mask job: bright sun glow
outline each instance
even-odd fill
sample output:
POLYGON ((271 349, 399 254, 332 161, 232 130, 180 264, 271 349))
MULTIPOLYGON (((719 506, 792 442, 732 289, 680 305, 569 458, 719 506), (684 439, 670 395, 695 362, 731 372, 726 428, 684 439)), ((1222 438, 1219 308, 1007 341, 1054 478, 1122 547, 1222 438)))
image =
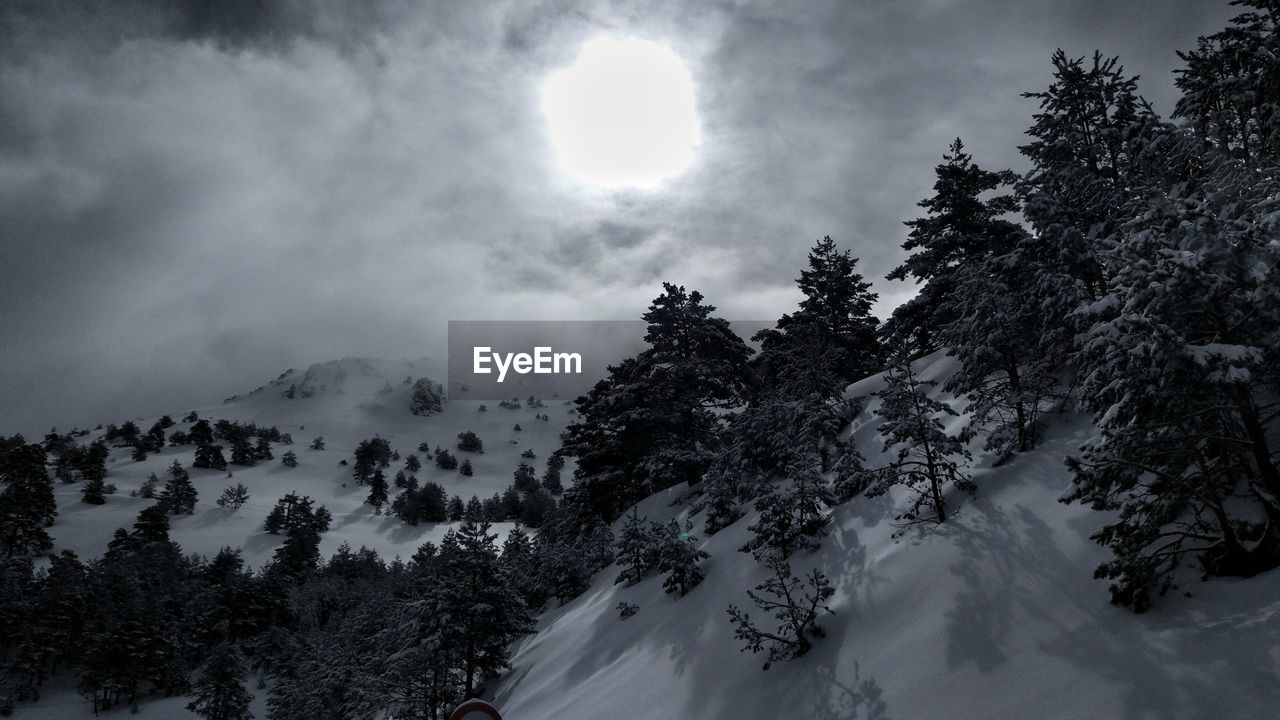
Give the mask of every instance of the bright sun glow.
POLYGON ((677 54, 661 44, 632 38, 600 38, 587 42, 574 64, 550 77, 543 88, 542 100, 552 139, 563 167, 580 181, 603 187, 651 187, 685 169, 691 162, 700 137, 692 77, 677 54))

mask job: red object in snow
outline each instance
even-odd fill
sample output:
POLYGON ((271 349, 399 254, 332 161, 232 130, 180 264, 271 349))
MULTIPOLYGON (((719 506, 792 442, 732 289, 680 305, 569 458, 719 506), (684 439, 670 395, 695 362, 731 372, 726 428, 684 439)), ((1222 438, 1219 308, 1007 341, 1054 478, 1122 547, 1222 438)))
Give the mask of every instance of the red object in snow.
POLYGON ((450 716, 449 720, 503 720, 496 708, 484 701, 476 699, 466 701, 457 707, 450 716))

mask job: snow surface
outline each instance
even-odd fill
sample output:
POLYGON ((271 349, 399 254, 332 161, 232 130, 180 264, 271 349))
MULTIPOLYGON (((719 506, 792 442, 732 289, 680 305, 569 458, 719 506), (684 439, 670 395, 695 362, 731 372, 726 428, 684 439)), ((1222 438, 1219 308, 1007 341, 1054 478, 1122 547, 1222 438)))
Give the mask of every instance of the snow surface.
MULTIPOLYGON (((731 603, 752 611, 746 592, 765 577, 764 569, 738 549, 747 542, 753 513, 705 541, 707 580, 679 601, 664 594, 658 575, 631 587, 614 586, 615 567, 601 572, 584 596, 541 617, 537 633, 518 642, 511 672, 495 687, 495 703, 509 720, 593 720, 598 718, 732 720, 783 718, 838 720, 902 718, 1076 720, 1082 718, 1255 720, 1280 717, 1280 572, 1245 581, 1217 579, 1202 583, 1193 578, 1143 616, 1109 605, 1105 582, 1092 579, 1092 570, 1107 554, 1087 537, 1106 519, 1099 512, 1057 502, 1071 482, 1061 460, 1092 432, 1086 420, 1058 417, 1040 448, 997 467, 975 451, 974 474, 978 490, 944 526, 910 528, 895 538, 894 508, 902 497, 857 498, 833 510, 834 529, 819 551, 792 559, 796 575, 820 567, 838 588, 823 623, 826 635, 807 656, 762 670, 763 657, 740 652, 724 609, 731 603), (639 605, 639 613, 623 621, 615 608, 620 600, 639 605)), ((882 457, 872 412, 874 400, 852 426, 853 437, 872 466, 882 457)), ((936 354, 915 363, 922 378, 944 381, 955 361, 936 354)), ((678 492, 644 503, 640 512, 654 518, 688 512, 668 503, 678 492)), ((850 387, 849 396, 864 396, 884 386, 875 376, 850 387)))
MULTIPOLYGON (((322 536, 320 553, 327 558, 344 542, 377 550, 385 559, 408 558, 425 541, 439 542, 450 523, 408 525, 363 503, 369 491, 351 480, 354 447, 362 440, 380 435, 403 457, 387 469, 388 483, 411 452, 422 461, 419 482, 436 481, 451 495, 488 497, 509 487, 523 451, 532 447, 537 458, 527 461, 541 472, 547 456, 559 446, 559 434, 571 417, 564 399, 544 398, 545 408, 504 409, 492 402, 470 401, 457 388, 439 415, 415 416, 409 412, 411 385, 404 379, 426 377, 442 383, 445 372, 428 361, 394 362, 349 358, 286 372, 265 386, 216 406, 196 409, 201 419, 252 422, 292 434, 294 445, 272 444, 275 458, 251 467, 229 466, 231 472, 191 468, 194 446, 170 446, 140 462, 132 461, 130 448, 112 449, 107 480, 119 489, 101 506, 81 502, 81 484, 55 483, 59 514, 50 530, 57 551, 69 548, 85 559, 101 555, 117 527, 131 527, 139 511, 155 501, 130 496, 153 471, 163 483, 175 458, 187 468, 200 495, 194 515, 171 517, 171 536, 187 552, 211 557, 225 546, 240 547, 249 566, 262 567, 285 538, 262 531, 263 520, 279 498, 290 492, 310 496, 333 513, 331 529, 322 536), (416 447, 424 441, 444 447, 461 460, 470 458, 474 471, 472 478, 439 467, 416 447), (224 489, 238 482, 247 485, 251 499, 239 510, 221 509, 214 504, 224 489), (485 445, 482 455, 456 450, 457 434, 465 430, 475 431, 485 445), (279 458, 291 449, 299 460, 296 468, 283 467, 279 458), (315 436, 323 436, 327 448, 319 452, 308 447, 315 436), (293 384, 299 388, 293 400, 282 396, 293 384), (534 419, 538 413, 549 415, 549 422, 534 419)), ((179 424, 165 433, 187 427, 180 410, 170 414, 179 424)), ((157 418, 136 420, 144 433, 157 418)), ((495 524, 501 542, 511 524, 495 524)), ((98 431, 76 441, 83 444, 103 435, 98 431)), ((392 499, 400 489, 389 487, 392 499)))
MULTIPOLYGON (((952 498, 960 510, 945 526, 898 529, 893 520, 898 495, 856 499, 833 510, 834 529, 819 551, 792 559, 797 575, 819 566, 838 589, 822 625, 827 634, 808 655, 761 671, 763 657, 740 652, 724 609, 732 602, 761 620, 744 592, 765 578, 763 569, 741 551, 753 513, 708 539, 696 517, 695 533, 709 554, 706 580, 681 600, 663 594, 658 575, 629 588, 612 584, 618 568, 602 570, 584 596, 540 616, 537 633, 516 642, 512 669, 489 694, 508 720, 746 720, 758 718, 1000 720, 1006 718, 1248 720, 1280 717, 1280 572, 1248 580, 1189 581, 1142 616, 1107 604, 1106 582, 1092 579, 1092 569, 1107 553, 1087 538, 1105 519, 1086 507, 1058 503, 1070 482, 1061 460, 1092 432, 1082 418, 1057 417, 1041 448, 996 467, 975 448, 976 499, 952 498), (623 621, 615 608, 620 600, 640 605, 638 614, 623 621)), ((232 472, 190 471, 201 495, 194 517, 174 518, 172 535, 187 551, 210 555, 225 545, 242 547, 251 565, 264 564, 282 539, 261 532, 262 521, 275 500, 291 490, 314 497, 335 515, 321 549, 326 556, 344 542, 407 558, 424 540, 438 540, 449 524, 409 527, 362 504, 366 491, 350 482, 350 467, 339 466, 361 439, 379 434, 406 456, 423 440, 454 450, 457 433, 471 428, 486 443, 471 479, 424 462, 418 478, 440 482, 450 493, 485 497, 506 488, 523 449, 534 447, 539 471, 570 417, 562 400, 547 399, 545 409, 505 410, 490 402, 485 414, 456 389, 438 416, 411 416, 406 376, 443 378, 430 364, 348 359, 291 372, 254 392, 200 412, 201 417, 273 424, 293 435, 300 465, 290 470, 276 460, 232 472), (213 505, 223 487, 245 482, 253 499, 235 513, 213 505), (280 393, 306 379, 312 397, 287 400, 280 393), (325 452, 307 448, 315 435, 326 437, 325 452), (533 419, 537 411, 550 414, 550 423, 533 419)), ((175 457, 189 467, 193 448, 182 446, 133 463, 126 448, 114 451, 108 480, 120 488, 102 507, 81 503, 79 485, 56 484, 60 514, 52 530, 59 548, 72 548, 86 558, 100 553, 116 527, 129 525, 147 501, 127 496, 151 471, 160 476, 175 457)), ((40 703, 21 707, 21 716, 42 719, 88 717, 88 702, 55 683, 40 703)), ((848 430, 871 465, 883 460, 871 400, 848 430)), ((674 488, 640 503, 640 513, 654 519, 688 515, 684 488, 674 488)), ((151 699, 141 705, 141 717, 184 718, 186 698, 151 699)), ((955 361, 937 354, 915 363, 920 377, 944 383, 955 361)), ((851 385, 848 396, 865 396, 884 386, 879 376, 851 385)), ((260 691, 253 712, 266 716, 260 691)), ((952 430, 964 419, 948 418, 952 430)))

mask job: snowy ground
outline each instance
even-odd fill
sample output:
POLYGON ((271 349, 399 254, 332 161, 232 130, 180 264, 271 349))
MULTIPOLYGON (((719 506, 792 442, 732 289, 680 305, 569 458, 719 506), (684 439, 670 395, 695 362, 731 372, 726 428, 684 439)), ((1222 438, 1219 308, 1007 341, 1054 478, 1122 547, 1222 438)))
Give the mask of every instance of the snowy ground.
MULTIPOLYGON (((753 609, 744 592, 764 578, 763 569, 739 549, 747 540, 751 514, 705 541, 707 580, 680 601, 664 594, 656 575, 633 587, 613 586, 614 567, 602 572, 586 595, 541 617, 539 632, 520 642, 511 671, 496 689, 496 703, 510 720, 587 720, 595 718, 734 720, 781 718, 836 720, 903 718, 1075 720, 1081 718, 1248 720, 1280 717, 1280 572, 1242 581, 1189 581, 1144 616, 1109 605, 1105 583, 1091 578, 1105 551, 1088 539, 1103 517, 1085 507, 1058 503, 1070 481, 1061 461, 1090 431, 1079 419, 1057 418, 1041 448, 997 468, 975 454, 977 493, 945 527, 914 527, 895 540, 893 498, 857 499, 834 510, 834 530, 819 551, 792 560, 797 574, 819 566, 837 586, 824 638, 807 656, 761 671, 762 657, 740 652, 724 610, 730 603, 753 609), (620 600, 640 605, 639 614, 622 621, 615 608, 620 600)), ((881 450, 868 409, 853 433, 872 464, 881 450)), ((924 378, 944 378, 952 365, 936 355, 916 364, 924 378)), ((644 509, 651 517, 682 511, 652 499, 644 509)), ((876 377, 851 387, 851 395, 864 395, 880 387, 876 377)))
MULTIPOLYGON (((197 409, 201 418, 273 425, 293 436, 294 446, 272 445, 275 458, 248 469, 231 465, 232 478, 226 472, 191 468, 193 446, 169 447, 139 463, 130 459, 131 448, 113 449, 108 480, 119 488, 101 507, 81 502, 81 485, 55 482, 60 514, 51 530, 57 549, 72 549, 85 559, 100 555, 117 527, 130 527, 139 511, 154 501, 130 496, 153 471, 162 481, 175 458, 188 469, 200 495, 194 515, 173 517, 171 536, 186 552, 212 556, 223 546, 240 547, 249 565, 260 568, 284 539, 261 530, 266 515, 280 497, 290 492, 310 496, 333 512, 332 528, 322 537, 321 554, 327 557, 343 543, 374 548, 386 558, 409 557, 424 541, 438 541, 448 528, 448 523, 408 526, 390 514, 377 515, 364 501, 369 491, 351 481, 352 451, 361 440, 381 435, 403 456, 417 453, 424 467, 416 474, 420 482, 436 481, 451 495, 488 497, 510 485, 522 452, 532 447, 537 458, 529 461, 541 473, 547 456, 559 446, 559 434, 568 420, 570 408, 562 399, 545 399, 545 408, 504 409, 492 402, 470 401, 458 390, 438 415, 423 417, 410 414, 410 386, 404 378, 428 376, 443 381, 443 371, 423 363, 348 359, 311 368, 315 396, 286 399, 280 393, 301 384, 303 372, 288 373, 257 391, 216 406, 197 409), (469 458, 475 470, 472 478, 439 468, 416 447, 423 441, 449 449, 458 459, 469 458), (214 505, 224 488, 237 482, 246 484, 252 499, 235 512, 214 505), (482 455, 456 450, 458 432, 474 430, 485 444, 482 455), (281 466, 280 456, 290 448, 298 457, 297 468, 281 466), (308 447, 315 436, 324 436, 326 449, 319 452, 308 447), (538 413, 549 415, 549 422, 534 418, 538 413)), ((157 418, 137 420, 144 433, 157 418)), ((389 483, 402 463, 393 463, 387 472, 389 483)), ((187 411, 178 408, 170 416, 179 421, 187 411)), ((78 441, 84 443, 101 435, 100 431, 78 441)))
MULTIPOLYGON (((975 453, 974 474, 980 489, 943 528, 914 527, 895 539, 894 496, 856 499, 833 510, 834 529, 819 551, 792 560, 797 574, 819 566, 837 587, 824 638, 807 656, 761 671, 762 657, 740 652, 724 609, 731 603, 752 610, 745 591, 763 579, 763 569, 738 549, 747 541, 751 514, 704 542, 707 580, 680 601, 664 595, 656 575, 633 587, 614 586, 615 567, 603 571, 585 595, 540 617, 538 632, 518 642, 511 672, 494 688, 495 701, 508 720, 594 720, 598 718, 740 720, 792 717, 819 720, 1077 718, 1248 720, 1280 717, 1280 572, 1245 581, 1188 581, 1144 616, 1108 605, 1105 583, 1091 578, 1105 551, 1087 538, 1104 519, 1087 508, 1057 502, 1070 483, 1062 461, 1090 431, 1080 418, 1055 418, 1042 447, 997 468, 975 453), (620 600, 640 605, 639 614, 622 621, 615 608, 620 600)), ((200 411, 201 417, 259 422, 292 433, 300 466, 288 470, 275 461, 233 472, 192 471, 201 495, 195 516, 175 519, 172 535, 189 552, 211 554, 223 545, 240 546, 255 567, 266 561, 281 539, 261 532, 261 522, 276 499, 290 490, 313 496, 335 514, 321 551, 328 555, 342 542, 375 548, 386 557, 409 556, 422 541, 442 536, 446 525, 409 526, 372 512, 338 460, 349 459, 356 442, 379 433, 404 455, 424 440, 453 449, 458 431, 474 429, 486 443, 471 479, 425 462, 419 479, 439 481, 452 494, 488 496, 506 487, 525 447, 536 450, 538 471, 570 416, 560 399, 541 409, 508 410, 454 397, 439 415, 423 418, 409 415, 406 376, 441 375, 420 365, 345 360, 340 393, 331 382, 314 398, 287 400, 279 395, 303 376, 296 372, 244 398, 200 411), (212 504, 222 489, 232 482, 245 482, 254 497, 234 514, 212 504), (316 434, 326 437, 325 452, 306 448, 316 434), (537 411, 550 414, 550 423, 533 419, 537 411)), ((58 484, 60 516, 52 529, 58 544, 88 557, 99 554, 115 528, 128 525, 147 501, 127 496, 153 470, 160 476, 175 457, 189 467, 193 448, 170 448, 138 464, 118 449, 108 478, 121 489, 103 507, 81 504, 78 486, 58 484)), ((88 703, 54 684, 40 704, 22 709, 24 718, 70 718, 88 715, 88 703)), ((652 518, 687 514, 679 487, 643 502, 641 512, 652 518)), ((868 407, 850 430, 871 464, 877 463, 881 447, 868 407)), ((185 698, 144 702, 143 717, 185 718, 185 698)), ((916 364, 922 377, 943 380, 951 362, 934 355, 916 364)), ((851 386, 851 396, 878 390, 878 377, 851 386)), ((266 716, 260 692, 254 714, 266 716)))

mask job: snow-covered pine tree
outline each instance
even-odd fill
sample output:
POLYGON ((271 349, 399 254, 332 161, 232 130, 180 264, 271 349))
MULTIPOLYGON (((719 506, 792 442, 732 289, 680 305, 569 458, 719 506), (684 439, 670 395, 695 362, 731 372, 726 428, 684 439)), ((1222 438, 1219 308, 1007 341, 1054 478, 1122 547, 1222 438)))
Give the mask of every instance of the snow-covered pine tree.
POLYGON ((1033 230, 1019 241, 1014 256, 1023 278, 1019 285, 1022 301, 1037 304, 1045 321, 1037 350, 1046 361, 1070 359, 1078 348, 1076 338, 1084 328, 1076 311, 1097 300, 1105 291, 1107 279, 1100 255, 1104 248, 1099 242, 1134 214, 1134 203, 1141 198, 1134 188, 1145 184, 1152 158, 1142 150, 1148 138, 1163 132, 1163 125, 1137 90, 1136 78, 1126 75, 1118 60, 1095 53, 1090 60, 1068 57, 1061 49, 1052 56, 1053 80, 1046 90, 1023 94, 1041 104, 1027 133, 1032 140, 1019 149, 1033 167, 1017 184, 1023 215, 1033 230))
POLYGON ((175 459, 169 469, 169 478, 166 482, 160 497, 160 502, 171 515, 193 514, 198 497, 198 493, 191 481, 188 473, 182 466, 179 461, 175 459))
POLYGON ((230 462, 237 465, 244 466, 251 466, 256 465, 257 460, 255 455, 253 446, 249 443, 248 439, 243 437, 236 437, 231 444, 231 455, 230 462))
POLYGON ((151 499, 156 497, 156 493, 160 483, 159 479, 153 471, 146 478, 138 490, 138 496, 145 499, 151 499))
POLYGON ((1173 116, 1186 119, 1199 137, 1224 154, 1243 159, 1253 165, 1280 165, 1280 91, 1274 82, 1275 58, 1280 57, 1280 15, 1273 0, 1237 0, 1231 3, 1247 9, 1231 20, 1229 28, 1199 39, 1194 50, 1178 53, 1185 66, 1175 71, 1175 84, 1182 92, 1173 116))
POLYGON ((656 297, 644 315, 648 330, 645 339, 648 349, 609 368, 609 375, 575 403, 579 419, 566 429, 560 454, 577 458, 574 481, 593 511, 609 522, 637 501, 659 490, 683 482, 697 484, 720 443, 722 420, 715 410, 736 407, 745 399, 748 377, 747 360, 751 351, 732 330, 728 322, 712 315, 714 306, 704 304, 702 294, 665 282, 663 295, 656 297))
POLYGON ((944 493, 949 486, 972 493, 974 486, 959 462, 968 459, 964 433, 948 433, 938 416, 957 415, 948 404, 928 397, 928 390, 937 383, 918 379, 908 361, 896 360, 884 375, 886 388, 876 394, 882 402, 875 412, 881 419, 879 433, 884 440, 884 451, 897 447, 896 460, 887 467, 872 471, 867 493, 877 496, 897 484, 914 491, 915 496, 908 510, 900 516, 910 522, 926 521, 943 522, 949 517, 944 493))
POLYGON ((547 492, 553 495, 560 495, 563 491, 563 487, 561 478, 561 474, 565 463, 564 457, 557 453, 554 453, 547 458, 545 471, 541 479, 541 485, 547 492))
POLYGON ((1115 557, 1098 568, 1097 575, 1112 579, 1113 601, 1142 610, 1175 582, 1174 572, 1186 556, 1195 557, 1207 575, 1249 576, 1280 565, 1280 465, 1275 439, 1280 426, 1275 393, 1280 381, 1280 247, 1275 242, 1280 193, 1273 167, 1252 167, 1180 131, 1172 131, 1167 141, 1152 149, 1167 164, 1192 170, 1191 179, 1172 174, 1165 186, 1146 187, 1147 207, 1112 237, 1107 294, 1086 314, 1094 324, 1082 351, 1084 405, 1095 413, 1097 432, 1068 463, 1077 485, 1068 499, 1118 513, 1094 538, 1111 549, 1115 557))
POLYGON ((753 537, 742 549, 760 559, 774 554, 785 560, 798 551, 816 549, 829 531, 830 521, 827 511, 833 501, 829 484, 814 463, 794 465, 788 472, 791 476, 790 482, 773 484, 755 500, 755 507, 759 514, 757 521, 749 527, 753 537))
POLYGON ((1034 441, 1038 413, 1055 380, 1051 365, 1038 350, 1045 323, 1040 305, 1027 295, 1025 269, 1012 250, 1026 239, 1026 231, 1006 217, 1019 208, 1012 194, 990 195, 1013 184, 1015 176, 1009 171, 987 171, 977 165, 957 138, 937 169, 933 196, 919 203, 929 213, 905 224, 912 228, 904 247, 913 254, 887 276, 901 281, 910 276, 923 285, 916 296, 898 308, 886 326, 886 334, 899 344, 923 352, 942 345, 961 361, 959 370, 947 381, 946 390, 969 399, 970 431, 987 431, 987 447, 1003 453, 1029 450, 1034 441))
POLYGON ((509 646, 514 639, 532 630, 532 619, 520 594, 513 591, 511 580, 499 559, 498 549, 488 523, 465 522, 455 531, 451 529, 441 541, 434 610, 449 620, 439 631, 444 645, 451 649, 463 678, 463 696, 473 698, 479 684, 503 671, 508 665, 509 646))
POLYGON ((770 554, 764 561, 772 575, 747 594, 759 610, 771 616, 777 624, 773 631, 764 630, 750 618, 749 614, 731 604, 727 610, 737 639, 745 641, 744 651, 755 653, 767 650, 767 658, 762 669, 767 670, 776 662, 801 656, 810 650, 814 640, 826 635, 818 622, 823 613, 833 613, 825 603, 834 595, 834 588, 824 574, 815 568, 803 580, 794 576, 788 562, 777 554, 770 554))
POLYGON ((626 516, 617 540, 615 552, 615 561, 622 569, 614 582, 633 585, 641 581, 659 565, 661 548, 647 520, 639 516, 634 506, 626 516))
POLYGON ((990 194, 1012 185, 1016 176, 1010 171, 989 171, 978 167, 958 137, 935 169, 934 195, 917 204, 927 211, 925 216, 904 222, 911 229, 903 247, 911 256, 887 275, 890 280, 905 280, 910 276, 920 287, 916 296, 898 307, 886 324, 884 333, 897 345, 919 353, 929 352, 940 345, 939 330, 950 325, 964 315, 953 298, 959 284, 989 258, 1011 251, 1023 234, 1020 227, 1005 217, 1017 210, 1016 200, 1009 194, 990 194))
POLYGON ((105 504, 106 484, 102 478, 95 478, 85 483, 82 487, 82 501, 89 504, 98 505, 105 504))
POLYGON ((295 451, 289 450, 282 455, 281 464, 286 467, 293 468, 297 467, 297 457, 295 451))
POLYGON ((379 468, 374 471, 369 481, 370 491, 365 501, 365 503, 374 507, 380 511, 381 507, 388 502, 388 484, 384 472, 379 468))
POLYGON ((249 708, 253 696, 243 686, 246 673, 245 663, 239 651, 232 646, 224 644, 215 648, 205 663, 202 676, 195 684, 193 692, 194 699, 186 706, 187 710, 206 720, 252 720, 253 715, 249 708))
POLYGON ((796 282, 804 296, 797 311, 782 316, 778 322, 778 329, 785 337, 794 326, 803 326, 815 331, 821 339, 823 348, 835 348, 838 352, 833 365, 836 376, 845 384, 862 378, 879 370, 884 360, 884 352, 877 337, 878 319, 870 313, 878 297, 857 270, 858 258, 853 257, 849 250, 839 250, 833 240, 828 236, 816 242, 808 254, 808 268, 802 271, 796 282))
POLYGON ((662 584, 665 592, 680 597, 684 596, 704 579, 705 575, 699 563, 711 556, 697 545, 698 539, 688 533, 687 528, 683 530, 675 519, 655 530, 659 541, 657 570, 666 574, 662 584))
POLYGON ((237 483, 233 486, 227 487, 216 502, 219 507, 228 508, 233 510, 237 510, 243 506, 250 497, 246 486, 242 483, 237 483))
POLYGON ((191 467, 218 470, 227 470, 227 462, 222 451, 222 446, 210 443, 205 443, 198 446, 195 451, 191 467))
POLYGON ((265 437, 259 437, 256 442, 253 453, 256 461, 261 461, 273 459, 274 457, 271 446, 271 442, 265 437))

